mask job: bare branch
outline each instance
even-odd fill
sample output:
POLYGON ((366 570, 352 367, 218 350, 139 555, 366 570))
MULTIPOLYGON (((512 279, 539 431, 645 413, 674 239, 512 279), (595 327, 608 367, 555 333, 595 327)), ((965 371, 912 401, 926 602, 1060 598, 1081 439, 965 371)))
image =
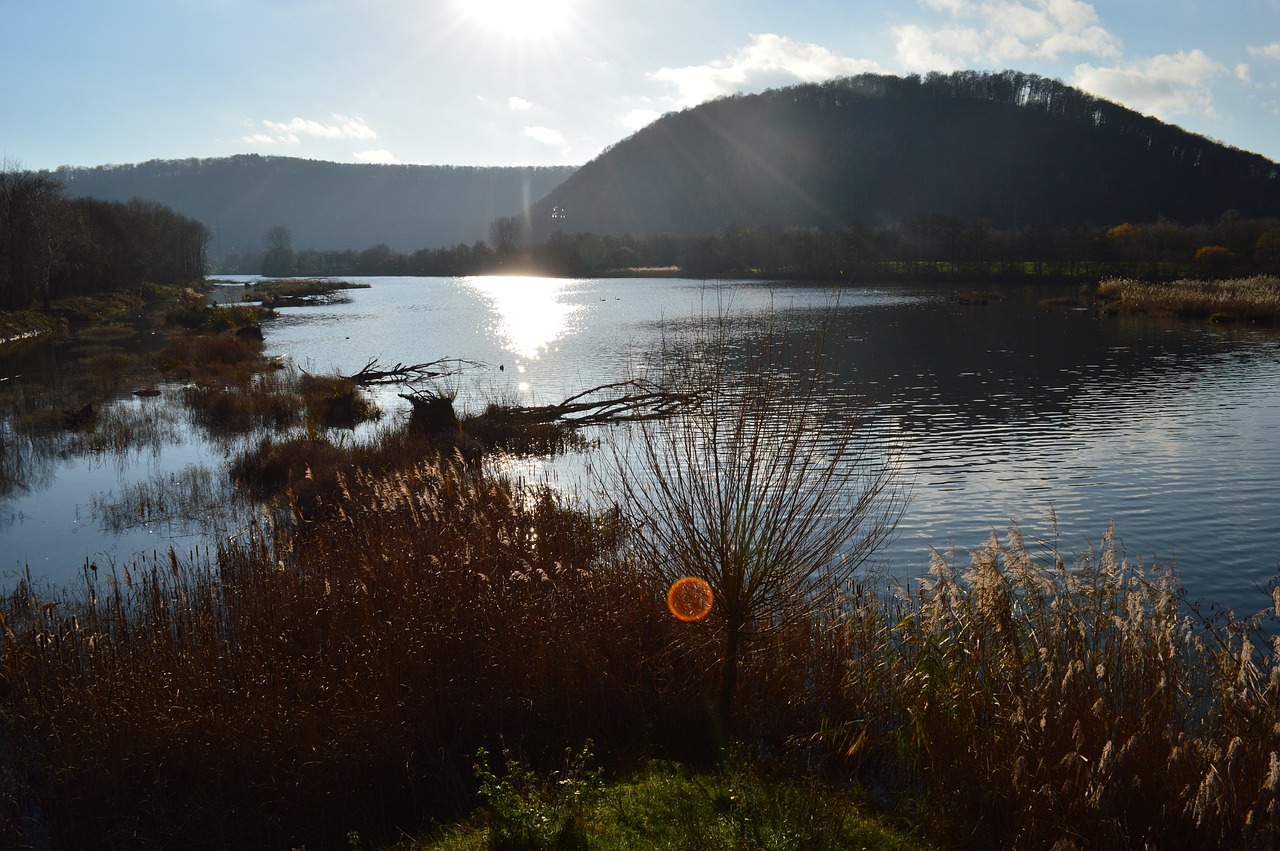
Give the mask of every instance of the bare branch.
POLYGON ((399 362, 390 366, 383 366, 376 358, 372 358, 358 371, 350 375, 339 376, 362 386, 378 384, 398 383, 411 384, 437 378, 455 375, 467 368, 477 368, 485 366, 483 363, 460 358, 443 358, 432 361, 408 365, 399 362))

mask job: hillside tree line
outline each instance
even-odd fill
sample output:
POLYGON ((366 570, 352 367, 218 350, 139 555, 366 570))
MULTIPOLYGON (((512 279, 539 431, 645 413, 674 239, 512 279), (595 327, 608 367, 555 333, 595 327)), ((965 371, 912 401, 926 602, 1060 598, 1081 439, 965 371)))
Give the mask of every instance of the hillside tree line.
POLYGON ((217 270, 224 273, 283 275, 450 276, 514 273, 572 276, 611 274, 677 274, 706 278, 721 277, 839 280, 943 279, 950 280, 1093 280, 1114 274, 1156 279, 1280 273, 1280 219, 1248 219, 1230 211, 1213 221, 1185 226, 1169 220, 1102 227, 1074 224, 997 228, 989 224, 936 215, 877 227, 860 223, 844 228, 736 226, 703 236, 660 235, 643 237, 554 232, 541 241, 532 241, 528 226, 515 219, 496 220, 487 241, 402 254, 382 243, 362 251, 292 251, 287 228, 273 227, 266 236, 263 250, 226 257, 217 270))
POLYGON ((942 216, 1004 229, 1082 223, 1100 227, 1167 219, 1187 226, 1235 209, 1245 218, 1280 218, 1280 165, 1254 154, 1226 146, 1048 78, 1011 71, 1000 73, 963 72, 902 77, 875 74, 724 97, 662 117, 606 150, 532 207, 537 238, 562 225, 552 211, 561 208, 575 228, 603 235, 710 234, 731 226, 844 228, 863 222, 871 226, 942 216))
POLYGON ((0 309, 23 309, 67 295, 115 290, 143 283, 181 283, 201 279, 207 268, 208 227, 155 202, 139 200, 115 202, 84 198, 67 199, 60 182, 48 174, 29 171, 7 162, 0 169, 0 309))

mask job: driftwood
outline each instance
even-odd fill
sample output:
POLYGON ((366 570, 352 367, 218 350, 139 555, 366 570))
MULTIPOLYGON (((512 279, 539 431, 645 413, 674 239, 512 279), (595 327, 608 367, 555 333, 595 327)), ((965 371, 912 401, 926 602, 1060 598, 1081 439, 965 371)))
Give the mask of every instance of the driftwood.
POLYGON ((523 406, 491 404, 481 414, 463 419, 462 429, 491 445, 511 445, 524 439, 534 445, 565 440, 572 432, 589 427, 663 418, 671 415, 684 406, 696 403, 697 394, 674 391, 643 380, 630 380, 601 385, 574 395, 557 404, 538 406, 523 406))
POLYGON ((531 422, 554 422, 577 428, 663 418, 671 415, 681 408, 697 401, 697 394, 689 392, 678 392, 647 381, 637 379, 606 384, 584 391, 553 405, 525 407, 505 407, 501 409, 506 416, 531 422))
POLYGON ((520 453, 556 453, 580 440, 574 433, 589 426, 608 425, 667 417, 683 407, 697 402, 697 394, 674 391, 643 380, 630 380, 601 385, 574 395, 557 404, 538 406, 491 404, 480 414, 457 418, 450 397, 418 391, 398 394, 412 404, 409 426, 411 431, 432 436, 459 436, 483 449, 499 448, 520 453))
POLYGON ((443 358, 433 361, 407 365, 398 362, 386 368, 375 358, 371 358, 360 370, 353 374, 340 377, 362 386, 393 383, 403 383, 410 384, 440 377, 446 377, 458 373, 465 367, 481 367, 481 363, 459 358, 443 358))

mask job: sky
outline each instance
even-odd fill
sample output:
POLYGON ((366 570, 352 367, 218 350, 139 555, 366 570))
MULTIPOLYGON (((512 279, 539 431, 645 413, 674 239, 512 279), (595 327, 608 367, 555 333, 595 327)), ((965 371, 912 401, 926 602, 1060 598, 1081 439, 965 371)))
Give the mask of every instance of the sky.
POLYGON ((1009 69, 1051 77, 1220 142, 1280 161, 1280 0, 812 0, 201 0, 2 0, 0 154, 10 166, 43 169, 256 153, 330 161, 474 166, 581 165, 658 117, 716 97, 869 72, 894 74, 1009 69))

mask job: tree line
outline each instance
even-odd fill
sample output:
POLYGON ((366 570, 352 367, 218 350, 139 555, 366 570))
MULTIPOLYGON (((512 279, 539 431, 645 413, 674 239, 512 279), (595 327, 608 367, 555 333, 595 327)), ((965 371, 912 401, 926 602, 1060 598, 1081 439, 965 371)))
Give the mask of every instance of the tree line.
POLYGON ((490 221, 526 207, 530 199, 542 198, 575 170, 571 167, 488 167, 360 164, 323 162, 286 157, 246 154, 220 158, 152 161, 138 164, 59 169, 50 176, 63 181, 68 196, 124 201, 134 197, 147 197, 208 225, 213 232, 210 242, 211 256, 257 249, 267 228, 280 222, 291 229, 296 245, 306 248, 359 248, 385 242, 397 251, 411 251, 422 245, 445 245, 484 238, 490 221))
POLYGON ((878 226, 859 223, 845 228, 729 227, 710 235, 640 237, 554 232, 539 242, 530 238, 528 224, 515 216, 494 221, 487 241, 408 253, 396 252, 383 243, 361 251, 293 251, 288 229, 277 225, 268 231, 263 250, 232 256, 218 268, 225 273, 284 275, 445 276, 517 273, 569 276, 678 273, 686 276, 844 280, 944 278, 954 280, 1091 280, 1114 274, 1159 278, 1280 273, 1280 219, 1248 219, 1230 211, 1212 221, 1186 226, 1167 220, 1102 227, 1044 224, 1005 228, 938 215, 878 226))
POLYGON ((48 174, 29 171, 7 162, 0 166, 0 309, 24 309, 66 295, 110 291, 142 283, 181 283, 199 279, 206 273, 209 228, 158 203, 136 199, 124 203, 64 196, 62 184, 48 174))

